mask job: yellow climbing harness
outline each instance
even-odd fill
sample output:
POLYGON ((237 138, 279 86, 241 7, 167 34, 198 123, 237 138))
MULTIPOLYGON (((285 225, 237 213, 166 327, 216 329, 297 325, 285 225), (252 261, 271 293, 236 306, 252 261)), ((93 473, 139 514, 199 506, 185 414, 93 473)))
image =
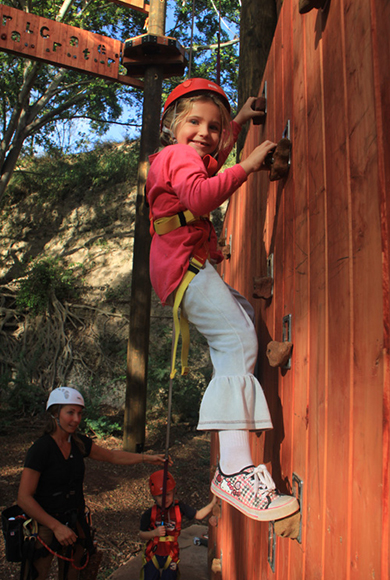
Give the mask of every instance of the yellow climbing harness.
POLYGON ((203 268, 205 260, 203 261, 194 257, 191 257, 189 267, 176 291, 173 308, 174 334, 172 353, 170 378, 173 379, 176 373, 175 365, 178 342, 180 333, 182 338, 181 365, 182 369, 180 374, 185 375, 189 372, 188 362, 189 346, 190 341, 189 324, 188 320, 181 311, 180 318, 179 317, 178 310, 183 298, 185 292, 191 281, 199 271, 203 268))
MULTIPOLYGON (((175 363, 178 344, 180 333, 182 337, 181 368, 182 366, 181 374, 185 375, 189 372, 188 359, 190 337, 188 320, 181 311, 180 318, 178 311, 185 292, 194 276, 203 268, 208 254, 208 250, 191 257, 189 267, 175 293, 173 309, 174 335, 172 346, 172 352, 170 378, 173 379, 176 373, 175 363)), ((155 220, 150 216, 153 226, 154 232, 158 235, 163 235, 169 233, 174 230, 197 221, 209 219, 209 214, 201 216, 196 216, 190 210, 186 210, 174 215, 160 218, 155 220)))
POLYGON ((172 231, 178 228, 203 218, 203 219, 207 218, 208 220, 209 215, 199 216, 195 216, 190 210, 186 210, 174 215, 160 218, 153 220, 153 224, 154 230, 158 235, 163 235, 172 231))

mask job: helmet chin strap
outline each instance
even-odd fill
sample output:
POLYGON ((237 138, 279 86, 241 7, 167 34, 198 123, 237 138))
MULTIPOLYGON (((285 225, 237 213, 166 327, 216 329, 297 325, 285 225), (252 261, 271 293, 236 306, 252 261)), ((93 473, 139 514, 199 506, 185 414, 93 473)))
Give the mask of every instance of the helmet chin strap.
MULTIPOLYGON (((56 422, 59 428, 63 431, 65 431, 63 427, 62 427, 60 423, 59 418, 60 417, 56 416, 51 415, 51 416, 56 422)), ((72 441, 71 440, 71 435, 69 434, 68 438, 68 442, 72 441)))

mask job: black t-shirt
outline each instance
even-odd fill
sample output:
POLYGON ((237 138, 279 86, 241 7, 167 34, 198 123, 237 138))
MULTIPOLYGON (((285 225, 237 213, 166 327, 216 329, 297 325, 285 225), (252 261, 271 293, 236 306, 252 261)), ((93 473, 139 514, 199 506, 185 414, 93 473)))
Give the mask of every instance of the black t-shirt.
POLYGON ((65 458, 55 441, 49 434, 45 434, 34 443, 28 450, 24 466, 39 472, 40 477, 34 498, 47 513, 54 516, 63 515, 72 510, 82 510, 85 505, 83 493, 83 484, 85 468, 83 459, 91 453, 92 440, 85 435, 77 434, 85 447, 85 454, 81 451, 72 438, 71 443, 71 452, 68 459, 65 458))
MULTIPOLYGON (((195 517, 197 510, 191 506, 188 505, 181 501, 178 502, 181 514, 188 519, 191 520, 195 517)), ((147 509, 141 517, 140 528, 141 531, 149 531, 150 527, 151 519, 151 514, 152 508, 147 509)), ((156 520, 155 527, 161 526, 161 522, 157 521, 156 520)), ((171 510, 172 505, 168 510, 168 515, 171 510)), ((159 509, 159 513, 161 513, 159 509)))

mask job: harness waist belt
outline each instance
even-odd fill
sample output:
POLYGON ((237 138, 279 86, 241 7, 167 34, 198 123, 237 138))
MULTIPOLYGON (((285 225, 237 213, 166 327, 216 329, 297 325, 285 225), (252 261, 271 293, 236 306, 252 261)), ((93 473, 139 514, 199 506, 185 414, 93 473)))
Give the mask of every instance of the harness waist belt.
POLYGON ((190 210, 186 210, 178 213, 174 215, 160 218, 153 220, 153 225, 155 232, 159 235, 163 235, 172 231, 180 227, 182 227, 200 219, 209 219, 209 214, 202 216, 197 216, 193 214, 190 210))

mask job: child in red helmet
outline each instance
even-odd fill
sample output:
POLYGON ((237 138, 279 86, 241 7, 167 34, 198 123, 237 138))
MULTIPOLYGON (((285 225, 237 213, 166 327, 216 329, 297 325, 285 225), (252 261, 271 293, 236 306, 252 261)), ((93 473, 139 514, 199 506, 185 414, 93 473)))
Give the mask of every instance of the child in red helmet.
POLYGON ((188 319, 208 341, 214 372, 201 403, 198 430, 217 430, 219 435, 220 462, 211 485, 212 492, 255 520, 269 521, 285 517, 300 509, 295 497, 279 494, 265 465, 254 466, 249 443, 249 430, 272 429, 271 419, 262 388, 253 372, 257 356, 257 337, 253 322, 253 309, 247 300, 223 282, 212 265, 223 260, 217 248, 217 237, 208 214, 231 196, 248 178, 250 174, 264 168, 264 159, 277 145, 268 140, 256 147, 244 160, 217 174, 232 148, 244 123, 262 114, 251 109, 256 97, 250 97, 231 123, 229 102, 221 87, 207 80, 194 78, 183 82, 172 91, 165 104, 161 124, 161 141, 164 148, 149 158, 151 164, 146 185, 146 193, 150 208, 152 241, 150 256, 150 274, 153 287, 163 304, 173 305, 174 320, 179 303, 181 310, 180 325, 188 319))
POLYGON ((146 542, 143 565, 141 576, 141 580, 175 580, 178 576, 179 549, 178 540, 181 529, 182 516, 191 519, 201 520, 210 514, 216 502, 216 497, 206 506, 198 510, 180 501, 174 500, 174 495, 176 486, 175 481, 171 474, 167 472, 165 511, 162 509, 164 470, 160 470, 150 475, 149 485, 155 504, 142 515, 140 527, 140 539, 146 542))

